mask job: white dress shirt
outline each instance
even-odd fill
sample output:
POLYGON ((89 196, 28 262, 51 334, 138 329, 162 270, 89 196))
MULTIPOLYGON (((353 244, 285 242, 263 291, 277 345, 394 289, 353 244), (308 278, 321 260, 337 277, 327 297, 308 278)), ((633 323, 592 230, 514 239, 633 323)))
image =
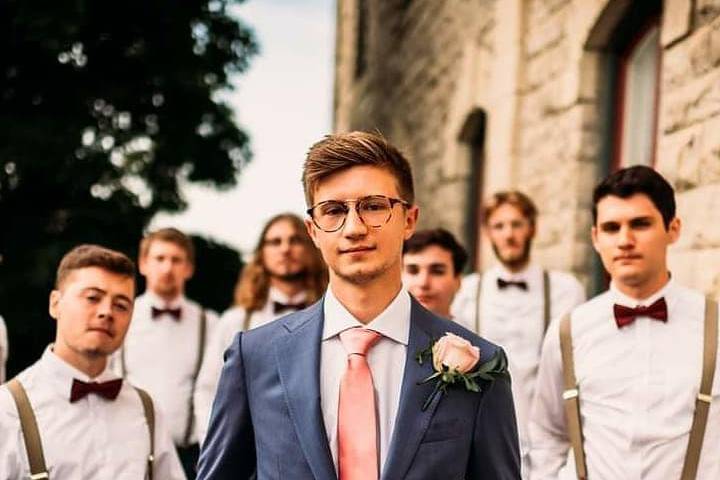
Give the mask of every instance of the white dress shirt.
MULTIPOLYGON (((171 435, 176 445, 183 446, 188 417, 199 346, 199 324, 202 311, 201 307, 183 296, 168 304, 154 294, 148 292, 136 298, 132 321, 123 345, 125 358, 126 378, 133 384, 148 391, 168 419, 171 435), (181 308, 181 317, 179 322, 167 313, 153 320, 150 312, 153 306, 157 308, 181 308)), ((205 309, 206 323, 205 355, 209 354, 208 345, 215 332, 218 317, 212 312, 205 309)), ((199 405, 195 402, 194 407, 194 428, 189 440, 191 444, 198 441, 198 425, 207 419, 200 419, 198 412, 207 411, 211 406, 199 405)), ((123 374, 119 351, 113 357, 113 365, 116 372, 123 374)))
POLYGON ((372 373, 378 416, 380 465, 383 469, 389 449, 399 403, 401 387, 405 365, 410 326, 411 304, 409 293, 403 287, 388 307, 367 325, 363 325, 346 309, 334 295, 330 286, 327 291, 324 301, 324 323, 322 336, 320 370, 321 405, 325 427, 334 464, 337 472, 338 461, 337 430, 340 382, 348 363, 347 354, 339 337, 339 333, 352 327, 363 327, 380 333, 383 337, 368 351, 367 360, 372 373))
MULTIPOLYGON (((521 449, 525 466, 528 444, 527 424, 536 383, 537 372, 544 335, 544 309, 543 270, 539 266, 531 265, 522 272, 512 272, 500 266, 493 267, 482 275, 479 313, 475 313, 478 273, 463 279, 462 294, 453 305, 454 319, 473 331, 478 331, 474 321, 479 318, 479 335, 503 347, 509 359, 509 370, 512 376, 512 388, 515 405, 521 449), (527 291, 511 285, 501 290, 498 286, 498 279, 527 282, 527 291)), ((568 273, 549 270, 551 319, 560 317, 585 301, 585 291, 577 279, 568 273)))
POLYGON ((6 326, 1 315, 0 318, 0 384, 5 383, 6 373, 6 364, 8 357, 9 348, 8 347, 8 339, 6 326))
MULTIPOLYGON (((215 395, 224 360, 224 353, 231 344, 237 333, 244 330, 246 311, 243 307, 235 306, 224 312, 219 321, 214 334, 209 340, 208 347, 198 378, 195 391, 196 418, 197 422, 196 432, 200 443, 204 440, 207 430, 212 405, 215 395)), ((308 294, 304 291, 290 297, 275 287, 270 287, 268 294, 268 300, 262 309, 252 312, 249 319, 249 329, 257 328, 292 312, 292 310, 286 310, 275 313, 273 306, 275 301, 285 304, 297 304, 305 302, 308 294)))
MULTIPOLYGON (((672 280, 648 299, 636 300, 625 296, 614 287, 573 310, 571 319, 575 369, 580 393, 580 408, 588 473, 589 479, 666 480, 679 479, 686 451, 702 369, 704 310, 705 299, 701 293, 678 285, 672 280), (668 307, 668 319, 666 323, 642 316, 626 327, 617 328, 612 309, 615 303, 630 307, 649 305, 664 296, 668 307)), ((531 446, 531 480, 555 479, 569 448, 562 395, 564 389, 558 331, 560 322, 553 322, 544 344, 538 380, 537 395, 532 409, 530 426, 531 446)), ((697 478, 707 480, 720 479, 720 367, 715 370, 711 404, 697 478)))
MULTIPOLYGON (((145 478, 147 459, 150 449, 149 432, 139 394, 125 381, 117 398, 111 401, 93 393, 71 404, 69 400, 73 379, 102 382, 118 378, 108 368, 93 380, 52 353, 51 346, 46 349, 40 360, 19 374, 18 378, 26 391, 36 417, 49 477, 54 480, 141 480, 145 478)), ((17 409, 13 399, 6 386, 1 386, 0 392, 0 480, 14 480, 30 478, 29 466, 17 409)), ((156 407, 155 426, 154 478, 165 480, 184 480, 185 476, 168 432, 164 417, 156 407)))

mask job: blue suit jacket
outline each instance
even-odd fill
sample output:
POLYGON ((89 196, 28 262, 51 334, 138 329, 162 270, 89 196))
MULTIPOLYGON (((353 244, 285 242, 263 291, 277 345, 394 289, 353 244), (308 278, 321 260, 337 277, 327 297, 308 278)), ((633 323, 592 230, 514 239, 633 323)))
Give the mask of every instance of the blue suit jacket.
MULTIPOLYGON (((259 480, 271 479, 294 480, 336 480, 336 476, 321 412, 319 376, 323 309, 321 301, 307 309, 284 317, 263 327, 238 335, 228 351, 213 407, 208 434, 203 446, 199 463, 199 480, 251 479, 255 471, 259 480)), ((469 340, 481 349, 481 359, 490 359, 499 348, 453 322, 434 316, 413 299, 408 349, 397 417, 386 463, 382 471, 382 480, 411 479, 444 480, 469 479, 520 480, 520 462, 514 408, 509 381, 500 379, 482 385, 482 393, 473 393, 461 388, 451 388, 445 395, 437 396, 424 412, 421 407, 433 390, 432 383, 418 385, 419 381, 433 374, 431 362, 418 364, 414 355, 447 332, 452 332, 469 340)))

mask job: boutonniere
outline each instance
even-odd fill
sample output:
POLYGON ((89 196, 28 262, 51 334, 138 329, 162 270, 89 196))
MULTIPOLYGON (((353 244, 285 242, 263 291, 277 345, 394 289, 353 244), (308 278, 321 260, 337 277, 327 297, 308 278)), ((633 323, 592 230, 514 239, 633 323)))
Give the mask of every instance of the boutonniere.
POLYGON ((499 377, 507 375, 507 360, 500 350, 488 361, 473 370, 479 363, 481 351, 467 340, 449 332, 437 341, 432 341, 428 347, 416 354, 417 362, 422 365, 427 358, 431 359, 435 372, 417 384, 424 384, 435 380, 435 386, 432 392, 424 403, 422 408, 423 412, 428 408, 435 396, 445 394, 448 388, 456 385, 462 387, 471 392, 480 392, 481 389, 477 379, 491 381, 499 377))

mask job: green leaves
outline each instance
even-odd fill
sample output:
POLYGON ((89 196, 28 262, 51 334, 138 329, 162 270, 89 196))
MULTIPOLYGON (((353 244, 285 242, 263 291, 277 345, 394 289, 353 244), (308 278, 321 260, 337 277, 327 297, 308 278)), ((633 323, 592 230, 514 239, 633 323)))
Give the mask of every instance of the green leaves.
MULTIPOLYGON (((498 349, 489 360, 481 364, 473 371, 466 373, 461 373, 442 364, 442 371, 435 371, 433 374, 417 383, 421 385, 436 380, 434 388, 422 406, 422 411, 426 410, 437 395, 445 394, 448 389, 456 385, 470 392, 478 393, 482 391, 478 380, 492 382, 499 378, 510 380, 508 369, 507 358, 502 350, 498 349)), ((433 363, 432 347, 437 340, 433 340, 428 347, 416 353, 416 359, 421 366, 427 358, 433 363)))

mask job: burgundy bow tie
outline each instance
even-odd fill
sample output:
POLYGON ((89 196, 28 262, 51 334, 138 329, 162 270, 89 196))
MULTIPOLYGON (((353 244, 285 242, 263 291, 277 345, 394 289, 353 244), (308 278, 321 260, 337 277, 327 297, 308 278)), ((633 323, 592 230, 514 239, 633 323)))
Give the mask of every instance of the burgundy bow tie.
POLYGON ((290 310, 297 311, 306 308, 307 304, 303 302, 295 304, 286 304, 281 302, 273 301, 273 313, 276 314, 283 311, 290 310))
POLYGON ((501 278, 497 278, 497 285, 499 289, 505 289, 510 286, 513 286, 525 291, 529 290, 528 289, 527 281, 519 280, 520 281, 505 280, 501 278))
POLYGON ((633 308, 627 307, 617 304, 613 305, 614 315, 618 328, 624 327, 635 321, 636 317, 641 316, 647 316, 651 318, 665 322, 667 322, 668 317, 667 306, 664 297, 659 299, 652 304, 646 307, 640 306, 633 308))
POLYGON ((165 314, 166 314, 174 318, 174 320, 179 321, 181 317, 182 311, 181 307, 173 308, 169 308, 163 309, 152 306, 151 309, 151 315, 152 319, 155 319, 165 314))
POLYGON ((104 382, 84 382, 73 378, 73 381, 71 389, 70 402, 73 403, 92 393, 99 395, 109 400, 113 400, 116 399, 122 386, 122 379, 117 379, 104 382))

